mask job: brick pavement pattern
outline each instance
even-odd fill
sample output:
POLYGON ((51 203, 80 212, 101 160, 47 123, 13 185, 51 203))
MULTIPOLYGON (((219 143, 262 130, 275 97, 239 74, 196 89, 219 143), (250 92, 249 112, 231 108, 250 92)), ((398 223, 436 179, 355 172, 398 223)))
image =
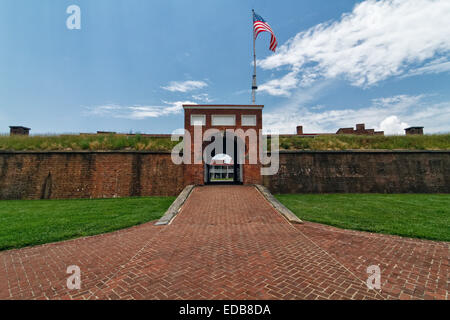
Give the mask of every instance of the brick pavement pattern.
POLYGON ((111 233, 0 253, 0 299, 411 299, 448 299, 449 243, 418 240, 338 229, 311 223, 292 225, 276 212, 253 186, 208 186, 195 188, 175 220, 169 226, 155 226, 151 223, 111 233), (382 291, 368 289, 365 282, 367 278, 366 268, 371 264, 380 264, 382 291), (81 290, 68 290, 66 268, 71 265, 81 267, 81 290))

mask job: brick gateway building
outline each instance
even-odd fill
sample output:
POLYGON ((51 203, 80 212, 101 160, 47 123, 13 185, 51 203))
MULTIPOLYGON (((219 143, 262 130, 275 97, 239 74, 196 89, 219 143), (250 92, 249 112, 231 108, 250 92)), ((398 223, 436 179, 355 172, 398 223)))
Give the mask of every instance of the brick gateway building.
POLYGON ((185 164, 184 176, 185 184, 194 184, 199 185, 215 183, 223 183, 246 184, 261 183, 261 179, 258 149, 262 124, 262 113, 263 105, 183 105, 185 115, 184 120, 185 131, 184 144, 184 151, 190 153, 190 162, 185 164), (251 161, 256 150, 257 162, 251 161), (256 133, 255 139, 249 136, 256 133))

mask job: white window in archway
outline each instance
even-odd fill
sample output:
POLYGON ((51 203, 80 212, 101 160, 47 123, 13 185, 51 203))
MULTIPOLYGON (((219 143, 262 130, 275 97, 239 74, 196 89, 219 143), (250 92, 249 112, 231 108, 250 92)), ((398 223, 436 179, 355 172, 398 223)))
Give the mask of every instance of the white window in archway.
POLYGON ((212 158, 211 165, 209 171, 209 182, 233 182, 235 177, 234 176, 234 167, 232 157, 226 154, 217 154, 212 158))
POLYGON ((232 157, 226 154, 216 154, 212 159, 213 162, 219 162, 219 161, 223 163, 224 164, 232 164, 233 162, 232 157))

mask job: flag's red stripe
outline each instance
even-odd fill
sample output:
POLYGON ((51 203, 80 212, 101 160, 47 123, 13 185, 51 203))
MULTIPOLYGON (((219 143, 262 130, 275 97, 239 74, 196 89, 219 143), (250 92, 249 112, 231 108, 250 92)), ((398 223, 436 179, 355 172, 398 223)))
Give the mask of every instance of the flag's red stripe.
POLYGON ((255 28, 259 26, 262 26, 268 29, 269 30, 271 31, 269 32, 273 32, 270 26, 266 23, 264 23, 256 21, 254 24, 254 26, 255 28))
POLYGON ((271 33, 271 37, 269 49, 275 52, 277 45, 278 44, 275 36, 274 33, 269 25, 260 21, 256 21, 254 22, 255 40, 260 32, 267 32, 271 33))

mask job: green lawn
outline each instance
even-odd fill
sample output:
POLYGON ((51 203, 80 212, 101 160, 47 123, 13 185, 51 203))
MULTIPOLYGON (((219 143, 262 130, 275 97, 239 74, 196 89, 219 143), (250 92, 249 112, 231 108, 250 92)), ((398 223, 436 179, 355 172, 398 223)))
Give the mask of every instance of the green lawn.
POLYGON ((175 197, 143 197, 137 198, 95 199, 49 200, 0 200, 0 250, 35 245, 108 232, 142 223, 160 218, 175 199, 175 197))
POLYGON ((316 222, 343 228, 420 238, 444 241, 450 241, 450 194, 319 194, 284 194, 275 196, 280 201, 302 220, 316 222))

